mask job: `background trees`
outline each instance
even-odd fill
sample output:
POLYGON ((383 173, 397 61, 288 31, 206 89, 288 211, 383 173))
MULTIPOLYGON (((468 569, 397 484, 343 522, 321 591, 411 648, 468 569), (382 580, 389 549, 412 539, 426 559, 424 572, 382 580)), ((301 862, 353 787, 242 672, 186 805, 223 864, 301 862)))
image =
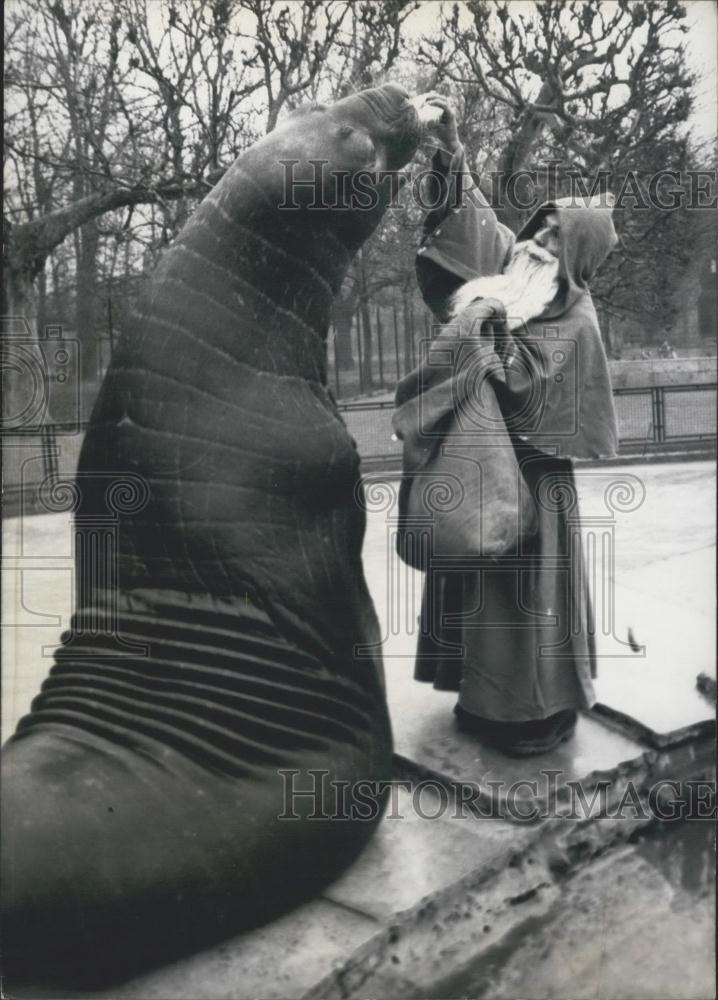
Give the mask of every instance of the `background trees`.
MULTIPOLYGON (((457 4, 427 4, 412 0, 382 2, 238 0, 11 0, 6 6, 6 159, 4 316, 26 317, 35 331, 59 322, 82 342, 82 376, 90 394, 141 284, 159 254, 232 159, 277 122, 282 113, 305 100, 329 100, 391 77, 415 91, 438 88, 454 97, 471 165, 480 172, 505 221, 517 229, 525 213, 510 203, 508 186, 524 202, 563 192, 574 174, 591 184, 601 170, 607 187, 615 192, 630 174, 646 185, 657 169, 683 170, 713 163, 691 140, 687 126, 694 83, 684 52, 685 10, 676 0, 653 3, 543 0, 537 4, 473 0, 457 4), (531 171, 552 163, 554 191, 532 181, 531 171)), ((407 195, 403 210, 388 214, 384 226, 354 264, 335 309, 336 353, 340 390, 381 388, 411 363, 414 340, 424 333, 423 313, 414 288, 413 257, 419 236, 421 212, 407 195)), ((690 270, 708 273, 716 238, 711 213, 645 210, 637 204, 616 214, 622 242, 596 285, 607 342, 617 349, 627 329, 657 341, 675 328, 690 270)))
POLYGON ((578 177, 588 191, 599 177, 602 189, 626 195, 615 218, 621 244, 594 286, 595 299, 602 304, 603 332, 609 348, 618 349, 616 325, 626 315, 645 325, 648 341, 669 334, 678 306, 676 288, 695 255, 707 252, 710 235, 708 220, 687 207, 688 194, 673 211, 653 208, 648 190, 652 176, 668 168, 684 175, 702 159, 688 138, 685 126, 691 110, 695 75, 688 67, 685 50, 686 10, 679 2, 647 3, 620 0, 615 4, 551 0, 533 6, 488 0, 473 0, 443 12, 442 30, 420 45, 420 59, 461 95, 473 86, 482 92, 502 126, 494 131, 490 149, 475 130, 464 127, 470 149, 481 172, 493 171, 491 194, 501 219, 516 231, 529 212, 517 206, 568 193, 578 177))
MULTIPOLYGON (((495 156, 502 196, 512 175, 518 174, 537 153, 556 159, 563 169, 588 174, 607 168, 612 174, 628 166, 638 150, 672 135, 689 115, 694 76, 686 66, 683 38, 685 31, 685 8, 675 0, 649 4, 619 0, 618 4, 559 0, 546 0, 538 5, 512 4, 502 0, 471 0, 442 13, 441 32, 420 46, 421 58, 433 68, 437 82, 444 78, 461 87, 476 86, 498 107, 506 111, 505 132, 495 156)), ((519 221, 519 210, 508 204, 501 208, 508 225, 519 221)))

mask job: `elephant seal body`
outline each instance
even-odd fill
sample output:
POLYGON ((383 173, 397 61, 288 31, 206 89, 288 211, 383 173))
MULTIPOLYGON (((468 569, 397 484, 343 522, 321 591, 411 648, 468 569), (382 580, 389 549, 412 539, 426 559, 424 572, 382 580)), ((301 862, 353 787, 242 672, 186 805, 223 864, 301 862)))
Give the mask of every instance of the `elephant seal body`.
POLYGON ((412 156, 418 140, 415 113, 402 89, 389 84, 334 104, 293 113, 282 127, 243 154, 199 207, 162 261, 140 304, 135 324, 116 351, 84 441, 76 485, 78 597, 76 613, 41 692, 4 751, 4 948, 8 981, 44 978, 59 986, 109 982, 259 923, 317 892, 359 854, 380 812, 354 800, 355 783, 389 778, 392 744, 383 686, 378 627, 360 564, 365 515, 357 503, 358 455, 325 384, 325 341, 331 302, 356 251, 376 226, 392 192, 392 180, 372 173, 372 197, 339 209, 317 206, 317 162, 353 178, 364 168, 397 170, 412 156), (344 782, 345 798, 286 795, 344 782), (116 526, 116 553, 102 542, 109 507, 116 526), (141 498, 121 494, 129 482, 141 498))

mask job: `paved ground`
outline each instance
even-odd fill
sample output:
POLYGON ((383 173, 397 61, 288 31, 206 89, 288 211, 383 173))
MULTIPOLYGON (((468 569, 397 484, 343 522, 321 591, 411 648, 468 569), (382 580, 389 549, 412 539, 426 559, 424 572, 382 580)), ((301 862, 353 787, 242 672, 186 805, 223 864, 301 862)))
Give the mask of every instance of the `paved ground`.
MULTIPOLYGON (((715 672, 715 577, 715 487, 712 462, 581 469, 577 474, 584 531, 613 548, 597 559, 595 607, 598 631, 599 675, 595 688, 600 702, 636 719, 659 736, 712 716, 713 709, 695 689, 696 674, 715 672), (634 654, 627 644, 629 627, 644 651, 634 654)), ((453 695, 441 694, 411 680, 423 575, 404 567, 394 555, 392 537, 395 508, 372 513, 364 551, 369 583, 384 630, 386 671, 400 746, 406 746, 403 735, 415 730, 419 715, 429 713, 426 724, 428 740, 436 737, 434 726, 453 704, 453 695), (411 717, 401 707, 413 704, 411 717)), ((378 493, 382 480, 379 474, 372 478, 378 493)))
MULTIPOLYGON (((365 569, 384 632, 387 684, 398 752, 415 778, 358 863, 321 898, 269 926, 110 991, 106 996, 146 998, 345 997, 557 997, 616 1000, 620 997, 697 998, 713 995, 711 945, 714 922, 709 860, 700 871, 690 859, 711 857, 693 842, 624 846, 601 862, 587 863, 634 829, 627 820, 602 825, 549 821, 550 849, 534 825, 453 815, 444 808, 441 783, 538 782, 524 804, 547 804, 554 793, 545 785, 545 771, 559 772, 559 783, 579 778, 587 790, 596 774, 618 780, 699 775, 696 738, 715 710, 694 687, 698 672, 714 672, 714 468, 709 462, 584 470, 578 480, 586 529, 613 539, 614 560, 599 564, 596 578, 612 581, 616 615, 597 600, 601 654, 597 692, 607 716, 581 718, 576 739, 554 753, 518 765, 457 732, 451 711, 455 697, 411 680, 421 577, 393 560, 391 510, 377 509, 370 514, 365 547, 365 569), (440 782, 417 799, 416 777, 438 774, 440 782), (556 837, 564 845, 569 875, 557 876, 556 837), (635 653, 625 644, 629 625, 646 653, 635 653)), ((6 734, 27 708, 51 662, 47 657, 69 617, 73 590, 70 520, 58 514, 5 522, 3 573, 4 632, 3 725, 6 734)))
MULTIPOLYGON (((695 674, 714 671, 714 610, 715 484, 711 462, 591 468, 578 473, 581 511, 585 532, 592 531, 599 537, 613 537, 614 564, 601 560, 597 571, 611 576, 615 603, 615 627, 599 634, 601 658, 597 691, 600 700, 641 719, 658 731, 667 731, 709 715, 707 704, 694 690, 695 674), (646 646, 646 657, 633 655, 625 645, 629 625, 639 643, 646 646)), ((68 515, 41 515, 32 517, 5 519, 3 539, 4 660, 3 683, 3 726, 11 726, 26 709, 50 663, 41 650, 50 654, 70 616, 73 582, 71 525, 68 515)), ((384 631, 386 667, 390 690, 404 689, 404 682, 411 679, 417 618, 423 577, 400 564, 393 552, 393 509, 382 510, 383 502, 370 511, 364 551, 365 571, 384 631)), ((597 621, 609 628, 600 598, 597 602, 597 621)), ((397 704, 394 723, 401 729, 401 712, 397 704)), ((408 689, 426 690, 412 681, 408 689)), ((384 482, 379 474, 371 481, 384 482)))

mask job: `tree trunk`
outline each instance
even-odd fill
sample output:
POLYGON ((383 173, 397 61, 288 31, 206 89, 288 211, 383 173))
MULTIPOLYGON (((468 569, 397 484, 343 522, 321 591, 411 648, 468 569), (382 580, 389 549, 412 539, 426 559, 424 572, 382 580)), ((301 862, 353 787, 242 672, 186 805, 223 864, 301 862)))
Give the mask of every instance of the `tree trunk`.
POLYGON ((363 368, 363 379, 364 391, 369 391, 374 387, 372 366, 373 346, 373 338, 369 302, 368 285, 363 251, 360 250, 358 257, 358 267, 360 284, 359 291, 359 311, 361 319, 360 327, 363 339, 360 363, 363 368))
POLYGON ((42 406, 38 394, 45 392, 46 378, 39 363, 38 350, 32 346, 38 341, 38 298, 33 273, 8 251, 3 262, 2 320, 2 387, 3 391, 2 424, 4 430, 17 429, 38 423, 42 416, 42 406))
POLYGON ((373 334, 370 314, 369 301, 363 297, 360 306, 362 337, 362 358, 364 370, 364 375, 363 379, 364 387, 364 391, 369 391, 374 388, 372 365, 373 345, 373 334))
POLYGON ((409 294, 408 298, 409 312, 409 323, 411 350, 412 368, 417 367, 417 355, 416 332, 416 328, 413 297, 409 294))
POLYGON ((619 346, 618 339, 612 325, 610 312, 604 312, 604 323, 603 327, 605 347, 609 358, 617 358, 619 351, 619 346))
MULTIPOLYGON (((517 115, 512 124, 511 136, 501 154, 497 170, 498 188, 494 193, 496 201, 494 208, 500 221, 516 232, 520 229, 526 210, 521 207, 529 203, 533 190, 530 179, 520 173, 524 168, 530 152, 548 121, 555 117, 545 112, 538 113, 528 108, 517 115)), ((535 103, 543 106, 550 105, 553 99, 553 92, 549 84, 544 81, 535 103)))
POLYGON ((80 372, 83 386, 93 386, 99 380, 99 368, 96 272, 99 235, 95 224, 92 220, 79 229, 77 244, 76 296, 76 332, 80 347, 80 372))
POLYGON ((43 268, 36 280, 37 294, 37 310, 36 327, 39 336, 41 331, 44 331, 47 324, 47 274, 43 268))
POLYGON ((383 329, 381 321, 380 308, 377 304, 376 309, 376 329, 377 343, 379 374, 379 383, 382 389, 385 385, 384 378, 384 366, 383 343, 383 329))
POLYGON ((392 292, 392 311, 393 325, 394 343, 395 355, 396 377, 397 382, 401 379, 402 375, 400 356, 397 308, 395 291, 392 292))
POLYGON ((363 394, 365 390, 364 381, 365 368, 364 367, 363 356, 361 312, 358 310, 356 317, 356 330, 357 352, 358 362, 359 384, 359 393, 363 394))
POLYGON ((349 372, 354 369, 354 360, 351 336, 353 318, 356 306, 353 295, 344 297, 340 295, 334 300, 333 311, 333 320, 335 331, 335 341, 334 339, 336 366, 339 371, 349 372))
POLYGON ((615 358, 618 350, 618 339, 614 331, 611 320, 611 314, 600 304, 596 306, 597 317, 599 322, 599 329, 608 358, 615 358))
POLYGON ((403 340, 404 368, 405 372, 411 371, 414 367, 412 337, 413 339, 413 332, 410 319, 408 299, 408 295, 405 290, 402 295, 403 333, 403 340))

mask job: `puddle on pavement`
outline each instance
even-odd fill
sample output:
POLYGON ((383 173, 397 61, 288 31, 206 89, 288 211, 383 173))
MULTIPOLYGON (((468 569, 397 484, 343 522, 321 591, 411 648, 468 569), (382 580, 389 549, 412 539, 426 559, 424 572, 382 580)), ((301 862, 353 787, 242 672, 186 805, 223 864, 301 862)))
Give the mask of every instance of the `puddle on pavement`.
POLYGON ((676 892, 678 905, 689 902, 697 896, 714 892, 716 859, 715 850, 715 824, 710 819, 660 823, 635 841, 636 850, 640 857, 656 868, 676 892))

